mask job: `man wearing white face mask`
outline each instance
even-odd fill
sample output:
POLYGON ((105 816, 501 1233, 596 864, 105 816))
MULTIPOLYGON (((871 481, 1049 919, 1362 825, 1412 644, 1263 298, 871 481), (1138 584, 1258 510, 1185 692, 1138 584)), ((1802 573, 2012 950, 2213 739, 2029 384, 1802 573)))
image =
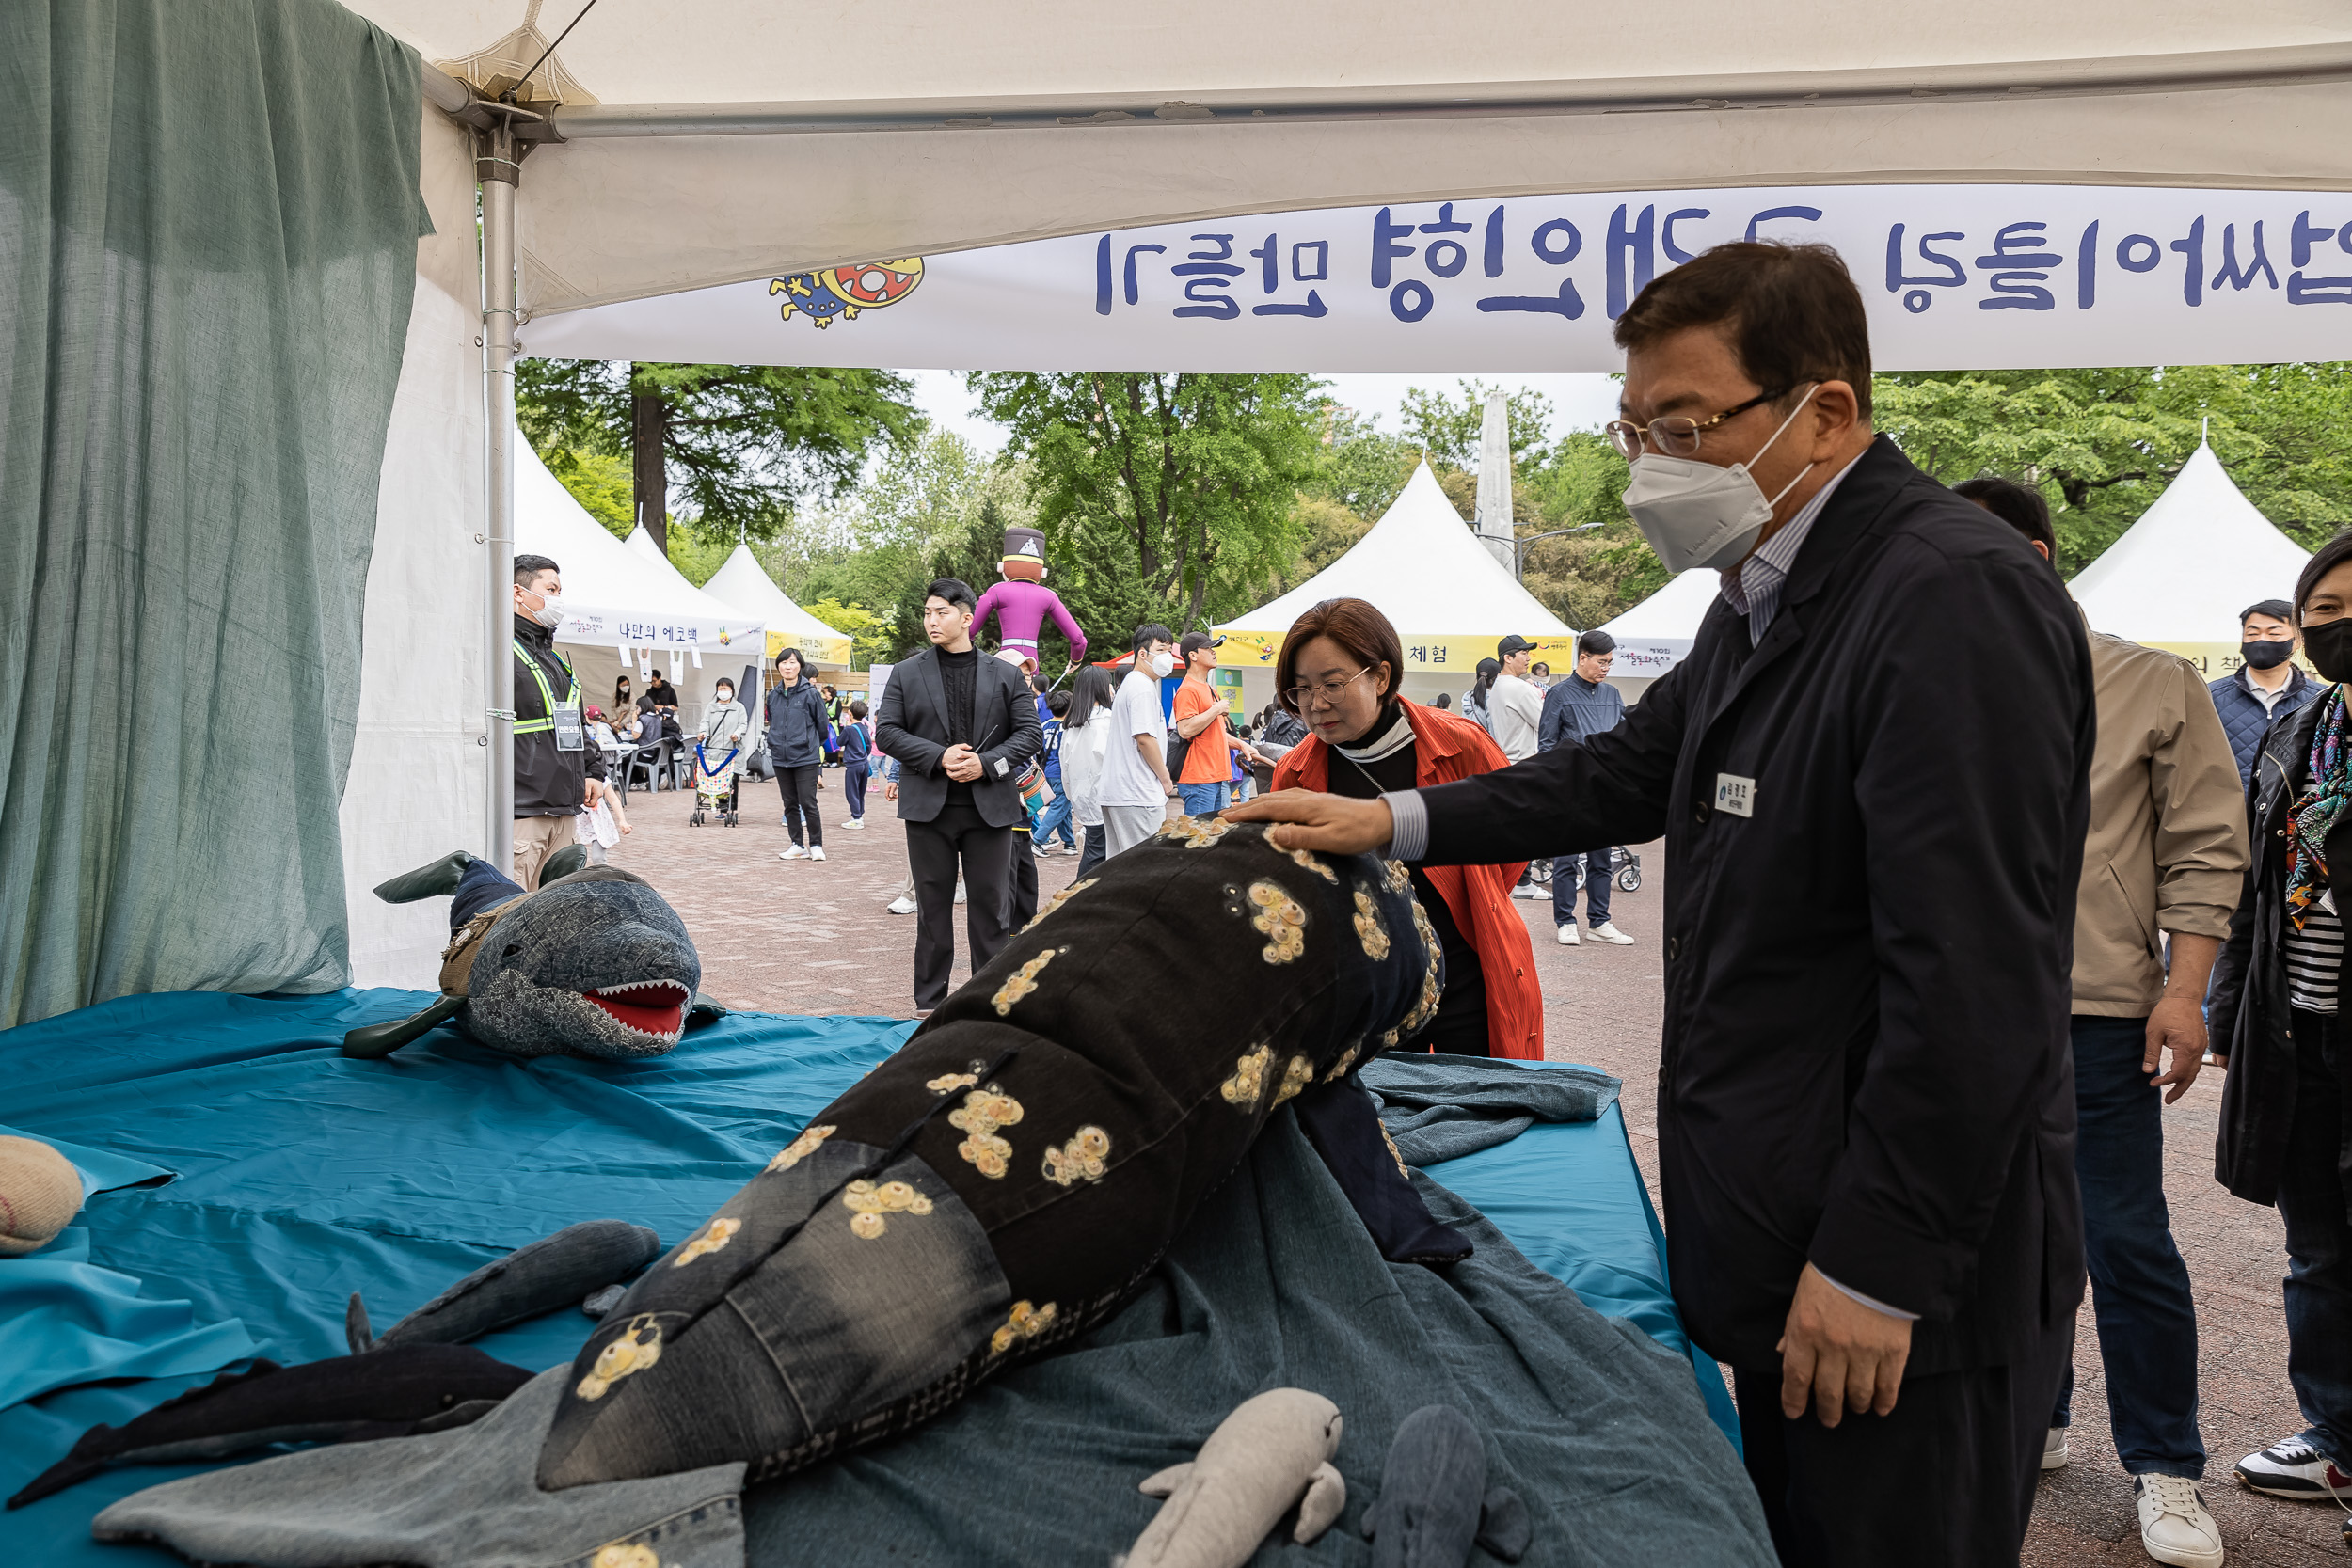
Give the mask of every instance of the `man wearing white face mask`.
POLYGON ((1658 1137, 1673 1290, 1693 1340, 1734 1370, 1746 1464, 1784 1564, 2015 1563, 2085 1275, 2069 1035, 2069 965, 2094 730, 2089 647, 2062 586, 2014 531, 1934 483, 1869 428, 1868 328, 1860 294, 1834 250, 1747 243, 1723 245, 1656 277, 1615 324, 1628 369, 1613 439, 1632 463, 1627 508, 1669 569, 1717 569, 1723 588, 1688 654, 1614 729, 1472 780, 1359 800, 1279 791, 1227 814, 1274 822, 1282 847, 1383 853, 1424 864, 1499 863, 1666 834, 1670 861, 1658 1137))
POLYGON ((568 660, 554 646, 554 636, 564 618, 560 569, 554 561, 535 554, 518 554, 514 558, 514 785, 513 879, 527 890, 535 890, 548 857, 574 841, 574 817, 601 798, 606 770, 601 749, 588 742, 584 727, 582 690, 568 660))
POLYGON ((1164 760, 1163 742, 1168 721, 1161 699, 1161 683, 1175 668, 1172 635, 1164 626, 1147 625, 1137 628, 1133 641, 1134 663, 1114 699, 1101 777, 1101 796, 1107 854, 1115 855, 1152 835, 1165 820, 1168 800, 1179 792, 1164 760))

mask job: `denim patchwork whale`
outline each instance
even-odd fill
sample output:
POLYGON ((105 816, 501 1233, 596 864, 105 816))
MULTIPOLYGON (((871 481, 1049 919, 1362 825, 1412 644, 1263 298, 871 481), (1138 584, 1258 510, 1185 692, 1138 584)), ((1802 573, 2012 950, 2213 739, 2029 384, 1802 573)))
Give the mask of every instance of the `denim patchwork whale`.
POLYGON ((489 864, 461 851, 376 889, 388 902, 405 902, 439 894, 453 895, 453 937, 439 974, 440 1000, 412 1018, 351 1031, 344 1038, 345 1056, 384 1056, 442 1022, 453 1022, 480 1044, 518 1056, 556 1054, 623 1060, 658 1056, 674 1048, 688 1028, 721 1016, 724 1009, 695 995, 701 975, 698 955, 682 921, 658 892, 632 874, 609 865, 568 869, 552 861, 540 888, 527 893, 489 864))

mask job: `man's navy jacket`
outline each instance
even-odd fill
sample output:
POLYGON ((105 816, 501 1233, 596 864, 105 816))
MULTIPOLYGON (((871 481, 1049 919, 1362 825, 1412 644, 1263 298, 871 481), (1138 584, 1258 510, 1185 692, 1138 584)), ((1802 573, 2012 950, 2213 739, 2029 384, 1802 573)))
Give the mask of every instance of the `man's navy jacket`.
POLYGON ((1775 1347, 1804 1263, 1860 1293, 1915 1313, 1911 1373, 2005 1364, 2079 1304, 2084 1270, 2069 1022, 2074 911, 2086 829, 2094 715, 2089 650, 2080 620, 2058 578, 2012 529, 1929 479, 1882 436, 1856 461, 1810 530, 1761 644, 1752 648, 1746 620, 1719 598, 1687 656, 1612 731, 1480 777, 1426 790, 1429 863, 1486 863, 1666 836, 1663 1049, 1657 1118, 1673 1291, 1695 1342, 1733 1366, 1777 1369, 1775 1347), (1744 787, 1751 815, 1718 808, 1744 787))

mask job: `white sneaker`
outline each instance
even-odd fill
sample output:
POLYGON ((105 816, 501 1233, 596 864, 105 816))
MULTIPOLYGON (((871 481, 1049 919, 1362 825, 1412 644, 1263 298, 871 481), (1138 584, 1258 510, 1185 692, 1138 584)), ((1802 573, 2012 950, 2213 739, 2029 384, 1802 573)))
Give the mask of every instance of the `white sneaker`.
POLYGON ((961 905, 966 903, 966 890, 962 881, 959 879, 954 897, 954 903, 961 905))
POLYGON ((778 859, 785 861, 795 861, 808 858, 808 851, 800 845, 796 844, 778 853, 778 859))
POLYGON ((845 824, 846 828, 852 831, 861 831, 866 827, 862 817, 852 817, 845 824))
POLYGON ((1565 946, 1577 946, 1581 943, 1578 927, 1572 922, 1556 927, 1558 944, 1565 946))
POLYGON ((1591 935, 1596 941, 1613 945, 1629 945, 1634 943, 1635 939, 1620 930, 1611 922, 1606 922, 1591 930, 1591 935))
POLYGON ((2066 1428, 2051 1427, 2048 1432, 2039 1467, 2046 1473, 2066 1467, 2071 1459, 2066 1428))
POLYGON ((818 863, 826 860, 826 854, 821 845, 810 847, 807 858, 818 863))
POLYGON ((915 900, 910 895, 901 895, 887 906, 887 911, 896 915, 911 914, 916 911, 917 906, 915 900))
POLYGON ((1549 889, 1544 888, 1531 881, 1518 886, 1513 890, 1512 896, 1517 899, 1533 900, 1547 899, 1550 896, 1549 889))
POLYGON ((2237 1480, 2249 1488, 2274 1496, 2298 1499, 2319 1499, 2332 1496, 2352 1501, 2352 1478, 2315 1449, 2300 1433, 2240 1461, 2233 1469, 2237 1480))
POLYGON ((2189 1568, 2220 1568, 2225 1557, 2217 1527, 2203 1504, 2197 1483, 2185 1478, 2147 1473, 2134 1479, 2143 1548, 2154 1561, 2189 1568))

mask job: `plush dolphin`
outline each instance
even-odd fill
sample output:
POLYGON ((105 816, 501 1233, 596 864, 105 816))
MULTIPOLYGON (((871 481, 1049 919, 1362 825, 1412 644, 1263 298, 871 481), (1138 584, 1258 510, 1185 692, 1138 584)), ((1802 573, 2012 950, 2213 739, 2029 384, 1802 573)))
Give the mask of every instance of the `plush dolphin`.
POLYGON ((276 1443, 368 1441, 462 1426, 485 1415, 534 1374, 466 1346, 414 1344, 286 1368, 266 1359, 164 1403, 118 1428, 102 1422, 83 1434, 67 1455, 7 1500, 16 1509, 70 1487, 112 1465, 182 1463, 220 1459, 276 1443))
MULTIPOLYGON (((538 890, 501 895, 459 927, 444 956, 438 1002, 408 1019, 351 1030, 344 1038, 343 1054, 369 1058, 385 1056, 443 1022, 453 1022, 479 1043, 522 1057, 560 1053, 594 1058, 638 1059, 666 1053, 688 1029, 723 1015, 724 1008, 697 995, 700 961, 683 923, 658 892, 630 873, 610 865, 570 869, 552 860, 538 890)), ((454 893, 480 863, 461 851, 377 887, 377 895, 394 903, 454 893)))
POLYGON ((1255 1395, 1230 1414, 1190 1462, 1171 1466, 1139 1483, 1142 1493, 1168 1499, 1125 1556, 1114 1559, 1114 1568, 1240 1568, 1295 1503, 1299 1511, 1294 1538, 1303 1545, 1315 1540, 1337 1519, 1345 1503, 1345 1482, 1330 1462, 1340 1443, 1343 1422, 1337 1406, 1320 1395, 1291 1387, 1255 1395))
POLYGON ((1362 1532, 1375 1543, 1374 1568, 1464 1568, 1473 1543, 1505 1562, 1517 1562, 1531 1542, 1532 1528, 1523 1501, 1506 1488, 1486 1489, 1486 1456, 1479 1432, 1464 1414, 1449 1406, 1432 1405, 1416 1410, 1401 1423, 1383 1467, 1381 1497, 1364 1513, 1362 1532))

